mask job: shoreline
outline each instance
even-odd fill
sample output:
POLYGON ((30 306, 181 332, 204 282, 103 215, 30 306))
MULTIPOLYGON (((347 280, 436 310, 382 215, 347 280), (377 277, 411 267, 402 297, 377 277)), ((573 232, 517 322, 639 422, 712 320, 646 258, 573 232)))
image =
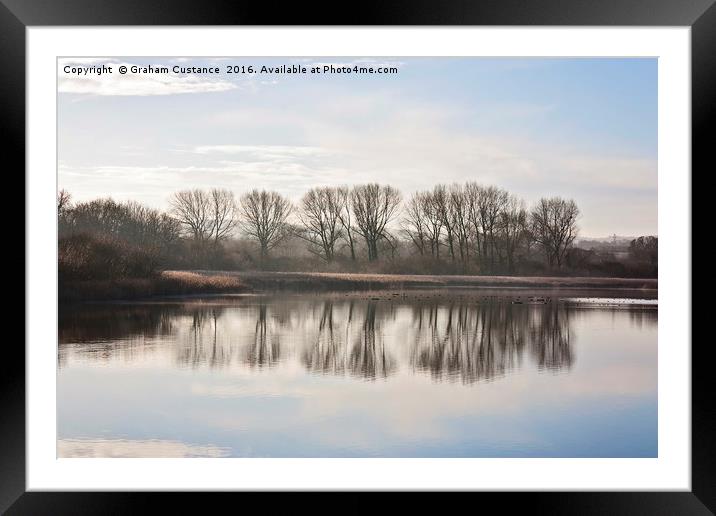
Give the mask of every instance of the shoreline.
POLYGON ((283 293, 287 294, 350 293, 361 295, 371 292, 386 294, 400 292, 410 297, 418 296, 420 291, 433 290, 437 292, 452 291, 460 295, 481 292, 486 295, 498 295, 513 296, 518 293, 525 292, 541 295, 582 295, 579 297, 607 297, 624 298, 635 297, 653 299, 658 298, 658 280, 646 278, 560 277, 429 275, 367 274, 246 271, 193 270, 189 271, 164 271, 152 278, 66 282, 59 286, 59 301, 66 303, 151 300, 256 294, 261 295, 283 293))
POLYGON ((193 270, 189 272, 210 277, 218 275, 237 278, 254 291, 281 290, 316 291, 337 290, 370 290, 432 288, 470 288, 559 289, 658 290, 658 280, 654 278, 625 278, 542 276, 480 276, 458 275, 417 275, 333 273, 289 272, 193 270))

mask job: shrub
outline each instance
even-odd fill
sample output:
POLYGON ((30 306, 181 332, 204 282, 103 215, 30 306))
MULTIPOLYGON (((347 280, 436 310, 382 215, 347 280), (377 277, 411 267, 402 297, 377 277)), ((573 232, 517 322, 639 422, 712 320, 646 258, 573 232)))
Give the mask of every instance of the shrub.
POLYGON ((155 271, 158 264, 157 254, 152 250, 117 240, 96 235, 78 234, 58 239, 58 276, 60 281, 71 280, 86 280, 113 279, 125 277, 136 278, 151 276, 155 271))

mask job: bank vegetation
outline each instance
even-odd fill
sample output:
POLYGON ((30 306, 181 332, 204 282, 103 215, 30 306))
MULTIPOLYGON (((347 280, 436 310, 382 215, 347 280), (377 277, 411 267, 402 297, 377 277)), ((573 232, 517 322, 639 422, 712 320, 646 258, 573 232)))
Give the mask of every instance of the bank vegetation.
POLYGON ((312 188, 296 203, 277 192, 255 189, 239 194, 222 188, 177 191, 170 196, 167 211, 156 210, 133 201, 118 202, 109 197, 76 203, 64 189, 58 193, 58 270, 61 291, 69 292, 78 285, 94 285, 100 298, 102 290, 147 292, 151 295, 196 291, 219 292, 242 288, 234 274, 206 284, 206 277, 167 275, 167 270, 199 270, 309 272, 427 275, 593 277, 656 278, 658 270, 658 240, 654 235, 635 238, 618 253, 578 246, 580 211, 575 200, 548 196, 529 206, 522 200, 497 187, 470 182, 462 184, 442 184, 404 197, 396 187, 378 184, 312 188))

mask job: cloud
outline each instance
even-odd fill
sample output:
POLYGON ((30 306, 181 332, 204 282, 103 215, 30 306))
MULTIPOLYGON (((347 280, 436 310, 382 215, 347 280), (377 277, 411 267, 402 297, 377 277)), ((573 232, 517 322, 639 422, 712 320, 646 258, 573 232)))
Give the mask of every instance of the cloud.
POLYGON ((209 145, 207 146, 198 146, 193 148, 193 152, 200 154, 223 154, 244 155, 261 160, 282 160, 299 159, 315 157, 324 157, 333 153, 328 150, 320 147, 310 146, 261 145, 209 145))
POLYGON ((63 458, 92 458, 96 457, 115 458, 135 458, 150 457, 173 458, 207 457, 212 458, 225 457, 229 455, 229 449, 210 445, 199 446, 195 445, 189 445, 179 441, 163 440, 136 440, 114 439, 57 439, 57 456, 63 458))
POLYGON ((64 58, 59 60, 58 73, 58 92, 63 93, 84 94, 104 96, 145 96, 219 92, 237 89, 237 84, 223 80, 209 80, 196 74, 181 75, 173 73, 148 73, 119 75, 117 71, 120 66, 137 66, 136 63, 121 62, 110 58, 64 58), (81 74, 65 72, 65 66, 81 65, 98 66, 102 64, 111 65, 113 72, 97 74, 93 73, 81 74))
MULTIPOLYGON (((275 190, 297 200, 305 191, 315 186, 345 183, 350 173, 341 167, 297 162, 282 158, 273 160, 251 161, 240 161, 218 160, 203 165, 173 166, 126 166, 106 165, 83 167, 61 166, 59 173, 61 186, 71 192, 77 202, 110 195, 117 200, 135 199, 160 209, 165 209, 168 198, 175 191, 197 188, 227 188, 239 195, 253 188, 275 190)), ((351 183, 361 180, 356 177, 351 183)))
MULTIPOLYGON (((234 119, 234 123, 256 127, 250 120, 260 120, 268 132, 292 126, 301 128, 304 139, 314 145, 271 145, 225 144, 188 146, 173 153, 153 153, 144 163, 115 165, 108 163, 90 167, 63 166, 60 170, 60 184, 80 199, 96 197, 98 192, 110 192, 119 198, 133 196, 163 210, 170 192, 187 188, 223 187, 240 194, 254 187, 275 190, 296 200, 307 190, 315 186, 377 182, 394 184, 408 197, 414 191, 430 188, 437 183, 473 181, 501 186, 531 203, 543 196, 559 195, 574 198, 583 213, 582 223, 585 234, 607 234, 626 221, 639 226, 627 230, 636 233, 656 219, 657 164, 655 159, 613 155, 596 155, 557 145, 550 145, 456 130, 451 125, 451 116, 422 107, 403 110, 394 116, 384 115, 378 124, 368 125, 353 117, 343 124, 329 114, 311 119, 292 113, 279 113, 263 108, 247 108, 234 119), (604 213, 604 207, 616 198, 620 205, 614 207, 615 218, 604 213), (631 195, 631 202, 623 202, 626 194, 631 195)), ((119 164, 124 160, 116 150, 115 159, 119 164)), ((331 114, 333 107, 324 106, 331 114)))

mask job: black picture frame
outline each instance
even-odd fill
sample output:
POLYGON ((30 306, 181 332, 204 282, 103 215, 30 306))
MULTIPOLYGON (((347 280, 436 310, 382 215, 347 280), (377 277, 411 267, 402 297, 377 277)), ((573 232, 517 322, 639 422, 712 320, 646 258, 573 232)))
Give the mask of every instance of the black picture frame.
MULTIPOLYGON (((271 3, 219 0, 190 1, 128 0, 112 2, 104 0, 0 0, 0 120, 5 161, 13 164, 25 171, 25 29, 30 26, 149 25, 518 25, 581 26, 613 25, 624 26, 690 26, 692 41, 692 169, 716 170, 708 124, 716 112, 716 0, 522 0, 480 1, 458 0, 430 2, 424 0, 374 1, 354 5, 348 20, 338 9, 295 3, 279 7, 271 3)), ((713 404, 714 378, 707 358, 707 341, 692 347, 692 492, 478 493, 482 497, 508 508, 523 505, 531 511, 549 514, 712 514, 716 509, 716 427, 713 404)), ((0 409, 0 512, 11 514, 121 513, 142 510, 166 510, 168 495, 181 503, 184 510, 191 510, 193 503, 204 504, 208 493, 195 494, 123 493, 93 493, 25 492, 25 353, 18 343, 8 338, 0 365, 0 409)), ((234 493, 211 494, 225 499, 234 493)), ((33 272, 25 266, 26 277, 33 272)), ((685 341, 674 345, 690 345, 685 341)))

